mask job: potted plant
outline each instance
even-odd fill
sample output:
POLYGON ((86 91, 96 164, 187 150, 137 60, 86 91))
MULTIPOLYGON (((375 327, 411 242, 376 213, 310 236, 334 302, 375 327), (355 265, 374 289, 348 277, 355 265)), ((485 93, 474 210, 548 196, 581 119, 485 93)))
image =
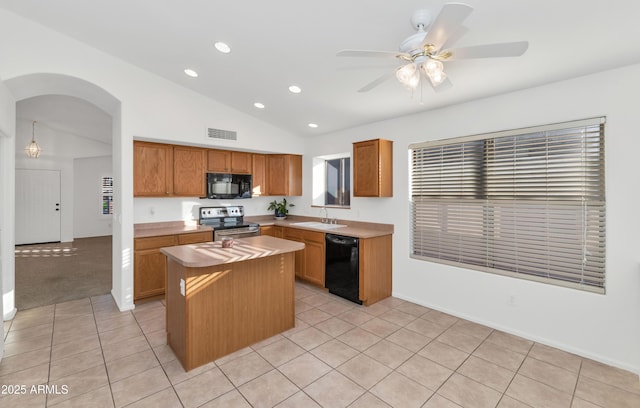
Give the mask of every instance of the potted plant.
POLYGON ((285 219, 288 213, 288 207, 292 207, 295 205, 292 203, 288 203, 285 197, 283 200, 279 202, 275 200, 269 203, 268 210, 274 210, 275 214, 275 218, 280 220, 285 219))

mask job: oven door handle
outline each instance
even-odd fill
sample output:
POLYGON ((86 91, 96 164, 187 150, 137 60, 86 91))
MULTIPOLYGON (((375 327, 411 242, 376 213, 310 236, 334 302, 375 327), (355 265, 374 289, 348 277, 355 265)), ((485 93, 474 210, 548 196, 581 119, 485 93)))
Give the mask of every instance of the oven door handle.
POLYGON ((260 229, 251 230, 248 228, 242 228, 238 229, 218 230, 217 232, 214 228, 214 241, 218 241, 225 237, 230 237, 239 238, 252 236, 256 236, 260 235, 260 229))

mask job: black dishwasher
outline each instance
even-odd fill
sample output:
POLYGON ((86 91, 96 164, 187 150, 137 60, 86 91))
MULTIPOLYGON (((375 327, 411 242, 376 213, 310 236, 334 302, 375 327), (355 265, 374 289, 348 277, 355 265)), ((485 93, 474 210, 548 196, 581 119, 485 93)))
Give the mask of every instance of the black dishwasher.
POLYGON ((326 247, 325 286, 331 293, 359 304, 363 304, 359 298, 359 242, 358 238, 330 234, 326 234, 326 247))

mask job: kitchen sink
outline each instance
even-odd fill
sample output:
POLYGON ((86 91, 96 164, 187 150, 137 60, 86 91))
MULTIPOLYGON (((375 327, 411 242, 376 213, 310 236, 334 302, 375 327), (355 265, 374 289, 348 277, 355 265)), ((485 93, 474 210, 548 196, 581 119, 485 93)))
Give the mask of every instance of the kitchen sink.
POLYGON ((348 225, 340 224, 333 224, 311 221, 307 222, 303 222, 291 223, 291 225, 303 227, 313 228, 320 229, 333 229, 338 228, 345 227, 348 225))

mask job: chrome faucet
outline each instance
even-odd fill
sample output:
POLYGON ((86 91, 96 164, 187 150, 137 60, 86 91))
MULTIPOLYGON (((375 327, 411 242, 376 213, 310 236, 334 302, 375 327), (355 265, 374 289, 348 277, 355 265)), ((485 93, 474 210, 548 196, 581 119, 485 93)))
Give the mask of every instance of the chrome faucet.
POLYGON ((321 222, 324 223, 329 223, 330 221, 329 217, 328 216, 328 211, 326 207, 323 207, 324 214, 324 218, 321 219, 321 222))

